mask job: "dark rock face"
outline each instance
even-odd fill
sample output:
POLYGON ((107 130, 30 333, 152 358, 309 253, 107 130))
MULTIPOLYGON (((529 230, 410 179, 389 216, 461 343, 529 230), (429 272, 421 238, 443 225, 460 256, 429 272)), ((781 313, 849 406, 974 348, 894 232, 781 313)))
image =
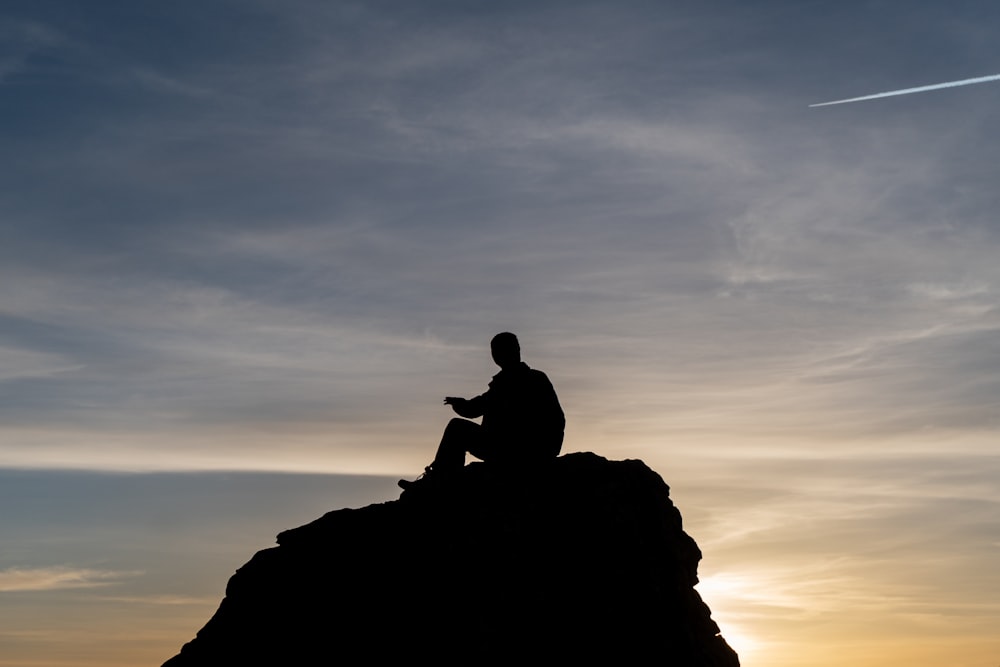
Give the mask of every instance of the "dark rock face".
POLYGON ((331 512, 310 524, 279 534, 277 547, 260 551, 232 577, 220 608, 201 632, 164 666, 383 664, 398 659, 454 665, 580 661, 696 667, 738 667, 739 663, 694 587, 701 553, 693 540, 682 530, 680 514, 670 501, 668 485, 640 461, 611 461, 589 453, 566 455, 528 473, 474 463, 446 483, 423 483, 393 502, 331 512))

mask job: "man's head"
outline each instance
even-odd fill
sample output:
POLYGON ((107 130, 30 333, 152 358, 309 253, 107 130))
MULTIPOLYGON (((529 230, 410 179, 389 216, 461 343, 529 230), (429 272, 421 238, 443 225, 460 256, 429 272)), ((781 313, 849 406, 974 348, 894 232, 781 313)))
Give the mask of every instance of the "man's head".
POLYGON ((517 338, 513 333, 507 332, 502 332, 493 337, 491 344, 492 357, 496 364, 502 369, 514 366, 521 362, 520 353, 520 346, 517 338))

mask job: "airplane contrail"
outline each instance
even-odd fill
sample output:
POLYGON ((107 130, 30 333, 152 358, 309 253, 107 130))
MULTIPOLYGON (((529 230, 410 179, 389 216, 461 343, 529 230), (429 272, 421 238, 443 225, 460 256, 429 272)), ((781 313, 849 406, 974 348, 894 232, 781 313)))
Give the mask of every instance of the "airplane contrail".
POLYGON ((970 85, 992 81, 1000 80, 1000 74, 986 76, 973 78, 930 85, 884 92, 853 98, 808 105, 811 107, 817 107, 849 103, 886 97, 902 95, 939 89, 970 85))

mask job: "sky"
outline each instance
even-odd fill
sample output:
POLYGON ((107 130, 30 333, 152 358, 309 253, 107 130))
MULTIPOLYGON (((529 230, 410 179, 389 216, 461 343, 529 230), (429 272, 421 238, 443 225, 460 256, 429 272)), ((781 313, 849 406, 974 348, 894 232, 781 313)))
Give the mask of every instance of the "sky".
POLYGON ((214 613, 230 575, 278 533, 338 508, 394 499, 396 478, 416 476, 429 460, 450 414, 440 398, 481 394, 493 373, 488 340, 500 330, 518 333, 526 363, 549 374, 567 415, 566 451, 593 451, 612 459, 639 458, 662 475, 703 554, 699 589, 746 667, 994 666, 1000 662, 1000 266, 999 81, 820 108, 813 104, 1000 73, 1000 6, 990 2, 725 0, 528 2, 251 0, 113 1, 7 0, 0 9, 0 624, 0 667, 158 664, 175 653, 214 613))

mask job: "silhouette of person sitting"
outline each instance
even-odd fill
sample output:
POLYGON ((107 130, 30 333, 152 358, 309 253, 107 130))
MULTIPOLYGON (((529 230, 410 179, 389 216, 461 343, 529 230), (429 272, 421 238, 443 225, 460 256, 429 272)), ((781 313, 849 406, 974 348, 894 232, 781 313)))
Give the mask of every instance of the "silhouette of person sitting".
POLYGON ((553 387, 545 373, 531 368, 521 360, 519 341, 513 333, 504 332, 496 335, 491 342, 492 359, 502 369, 492 379, 486 392, 471 399, 447 396, 443 402, 465 419, 453 418, 446 427, 433 462, 417 481, 399 480, 399 486, 406 490, 422 480, 439 479, 464 468, 466 451, 483 461, 522 465, 557 457, 560 452, 564 435, 565 417, 553 387), (469 420, 482 416, 482 425, 469 420))

